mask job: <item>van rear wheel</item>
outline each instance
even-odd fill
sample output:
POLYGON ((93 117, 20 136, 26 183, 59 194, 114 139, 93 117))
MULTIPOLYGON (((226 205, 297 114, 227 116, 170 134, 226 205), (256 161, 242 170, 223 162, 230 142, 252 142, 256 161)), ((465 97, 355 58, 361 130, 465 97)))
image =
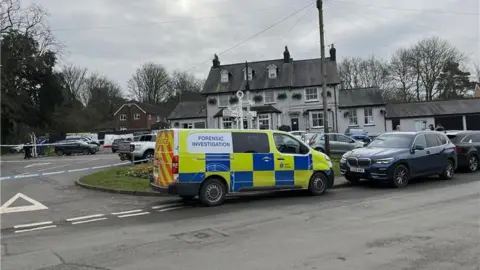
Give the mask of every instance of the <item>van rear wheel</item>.
POLYGON ((220 179, 214 178, 210 178, 203 183, 200 189, 199 194, 199 198, 202 204, 209 207, 221 205, 224 202, 227 190, 224 184, 220 179))
POLYGON ((321 195, 326 192, 327 187, 328 179, 326 175, 320 172, 315 172, 312 176, 310 180, 309 187, 309 191, 312 195, 316 196, 321 195))

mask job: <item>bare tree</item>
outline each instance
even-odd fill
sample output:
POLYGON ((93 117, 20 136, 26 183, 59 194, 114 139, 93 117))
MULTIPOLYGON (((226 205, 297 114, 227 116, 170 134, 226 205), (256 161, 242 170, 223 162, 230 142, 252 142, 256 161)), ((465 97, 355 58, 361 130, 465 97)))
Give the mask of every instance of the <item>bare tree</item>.
POLYGON ((138 101, 152 104, 156 104, 160 103, 171 96, 172 94, 170 77, 167 71, 163 66, 149 62, 144 64, 139 68, 128 82, 129 93, 138 101))
POLYGON ((349 89, 372 87, 378 87, 381 89, 385 89, 389 87, 390 82, 388 65, 384 60, 375 59, 373 56, 367 59, 357 58, 359 57, 343 59, 339 66, 339 71, 342 84, 342 88, 349 89))
POLYGON ((480 83, 480 65, 479 65, 475 63, 474 64, 474 72, 475 78, 477 83, 480 83))
POLYGON ((86 89, 87 75, 87 69, 76 66, 72 64, 67 64, 61 67, 61 71, 62 77, 62 81, 65 88, 69 93, 71 98, 82 102, 82 98, 86 89))
POLYGON ((449 42, 436 37, 423 39, 410 49, 410 63, 416 74, 417 95, 417 99, 420 99, 420 92, 424 92, 426 100, 432 100, 438 96, 439 92, 435 87, 438 80, 446 64, 450 62, 460 62, 465 59, 462 53, 461 53, 453 46, 449 42))
POLYGON ((39 43, 40 51, 41 53, 51 51, 58 53, 65 47, 55 39, 46 21, 48 14, 40 5, 33 4, 23 9, 19 0, 0 0, 0 35, 11 31, 15 31, 27 36, 31 37, 39 43))
POLYGON ((413 90, 415 83, 415 78, 416 78, 414 70, 411 65, 409 51, 406 49, 400 49, 395 52, 391 59, 390 64, 390 75, 392 86, 392 98, 404 102, 408 102, 412 101, 414 95, 413 90))
POLYGON ((203 81, 197 78, 191 74, 187 72, 183 71, 179 71, 177 70, 172 73, 170 81, 170 86, 172 90, 172 94, 175 95, 181 95, 182 93, 189 92, 201 92, 203 87, 203 81))

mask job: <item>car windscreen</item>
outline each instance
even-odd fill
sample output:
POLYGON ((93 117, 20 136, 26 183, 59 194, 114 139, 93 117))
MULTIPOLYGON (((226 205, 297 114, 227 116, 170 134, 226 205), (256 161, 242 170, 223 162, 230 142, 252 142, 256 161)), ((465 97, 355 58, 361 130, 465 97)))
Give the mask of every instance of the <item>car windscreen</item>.
POLYGON ((394 148, 409 148, 412 140, 414 137, 414 135, 408 134, 386 134, 378 137, 373 141, 370 143, 368 147, 394 148))

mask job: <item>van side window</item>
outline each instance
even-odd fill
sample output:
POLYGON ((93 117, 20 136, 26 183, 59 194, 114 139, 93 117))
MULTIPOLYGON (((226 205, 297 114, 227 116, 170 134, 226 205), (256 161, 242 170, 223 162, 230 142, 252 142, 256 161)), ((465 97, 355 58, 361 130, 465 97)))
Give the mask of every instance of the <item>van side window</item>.
POLYGON ((290 136, 283 134, 273 134, 275 145, 278 151, 284 154, 307 154, 309 151, 308 147, 301 143, 297 140, 290 136))
POLYGON ((270 150, 268 136, 266 133, 259 133, 237 132, 232 132, 232 136, 233 150, 234 153, 270 153, 270 150))

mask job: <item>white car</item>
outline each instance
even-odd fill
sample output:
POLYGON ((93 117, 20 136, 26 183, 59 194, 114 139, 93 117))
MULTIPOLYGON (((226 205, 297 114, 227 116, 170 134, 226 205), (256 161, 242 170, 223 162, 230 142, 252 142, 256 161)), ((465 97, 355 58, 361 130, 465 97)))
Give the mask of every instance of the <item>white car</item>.
POLYGON ((302 136, 303 136, 308 132, 304 131, 291 131, 290 134, 294 136, 296 138, 300 140, 302 140, 302 136))

